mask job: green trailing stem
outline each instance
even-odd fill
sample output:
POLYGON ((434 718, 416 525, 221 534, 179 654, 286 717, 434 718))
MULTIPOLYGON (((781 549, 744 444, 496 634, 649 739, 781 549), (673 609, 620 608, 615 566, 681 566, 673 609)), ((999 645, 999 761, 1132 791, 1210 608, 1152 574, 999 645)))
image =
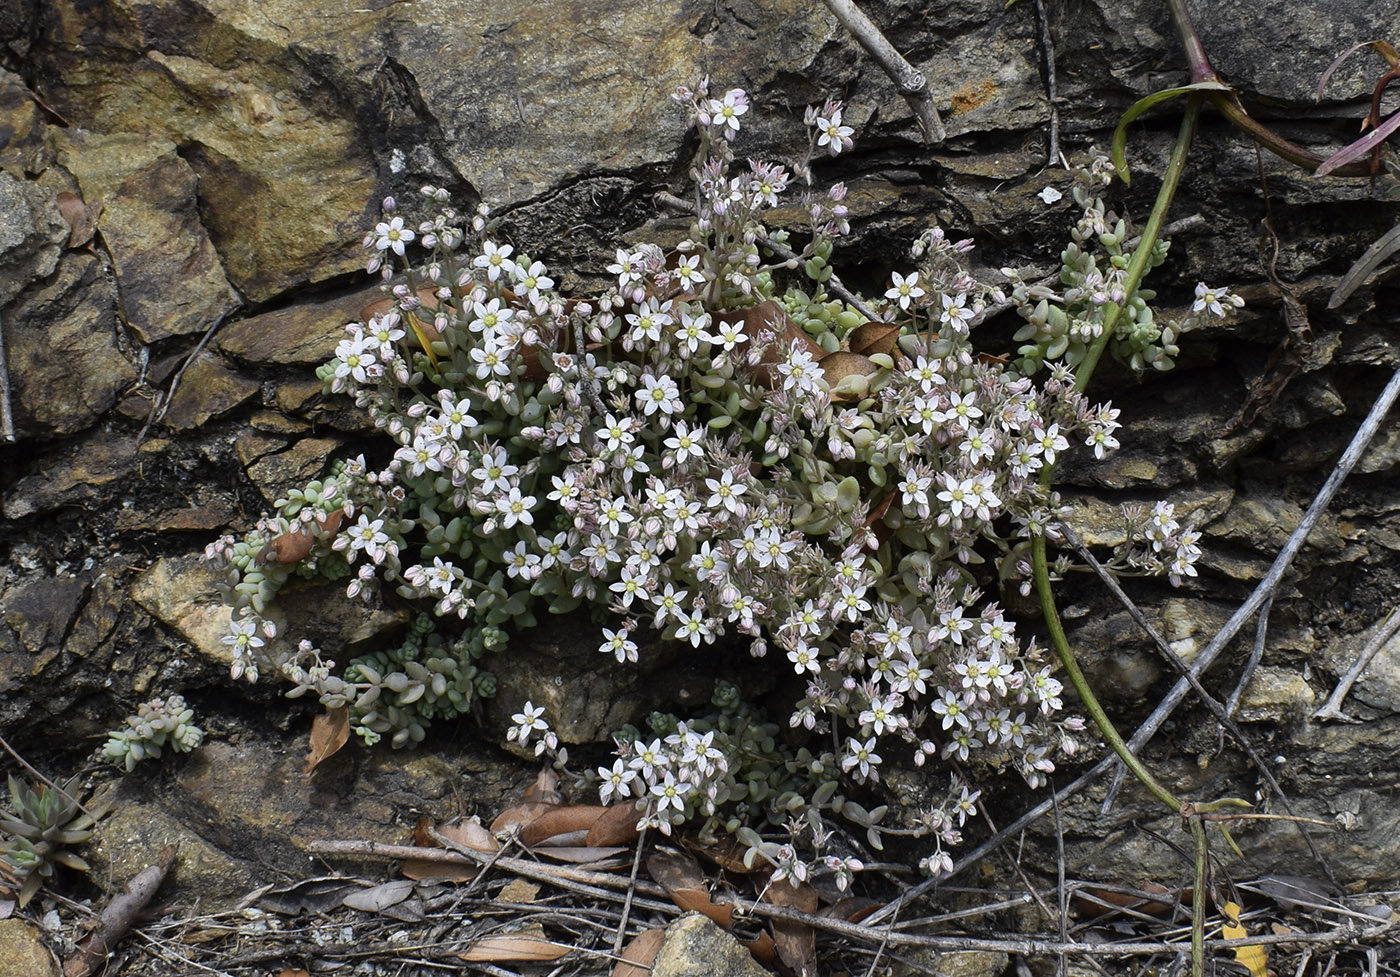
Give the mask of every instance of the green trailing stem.
MULTIPOLYGON (((1134 775, 1156 797, 1175 812, 1181 810, 1182 802, 1161 785, 1131 751, 1095 696, 1076 660, 1061 625, 1050 583, 1045 536, 1041 534, 1032 538, 1032 559, 1034 582, 1051 641, 1068 677, 1104 738, 1134 775)), ((1133 296, 1141 282, 1181 177, 1200 111, 1201 95, 1193 94, 1188 97, 1187 109, 1156 201, 1128 267, 1124 288, 1127 296, 1133 296)), ((1106 313, 1102 332, 1090 347, 1078 369, 1075 389, 1081 392, 1085 389, 1098 361, 1111 338, 1123 306, 1111 303, 1106 313)), ((1055 467, 1048 464, 1041 469, 1040 484, 1048 493, 1055 467)))

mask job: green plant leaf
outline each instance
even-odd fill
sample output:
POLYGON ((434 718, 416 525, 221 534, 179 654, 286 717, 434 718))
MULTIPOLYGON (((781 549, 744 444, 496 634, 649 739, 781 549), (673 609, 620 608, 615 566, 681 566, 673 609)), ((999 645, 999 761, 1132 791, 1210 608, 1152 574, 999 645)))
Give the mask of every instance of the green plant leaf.
POLYGON ((1111 148, 1111 158, 1116 171, 1126 186, 1131 182, 1129 170, 1124 153, 1127 136, 1127 127, 1149 109, 1159 104, 1183 95, 1208 91, 1231 92, 1229 87, 1217 81, 1202 81, 1188 85, 1156 92, 1141 99, 1125 112, 1114 131, 1111 148))

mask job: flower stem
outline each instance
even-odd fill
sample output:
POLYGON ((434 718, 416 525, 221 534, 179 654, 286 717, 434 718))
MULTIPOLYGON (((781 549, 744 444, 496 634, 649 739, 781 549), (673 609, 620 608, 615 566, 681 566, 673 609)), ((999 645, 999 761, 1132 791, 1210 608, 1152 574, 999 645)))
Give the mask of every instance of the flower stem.
MULTIPOLYGON (((1130 749, 1098 701, 1077 662, 1063 630, 1050 584, 1046 540, 1044 533, 1032 537, 1033 579, 1051 642, 1085 708, 1106 741, 1133 774, 1156 797, 1174 812, 1182 810, 1182 802, 1158 782, 1130 749)), ((1127 295, 1132 297, 1141 283, 1173 197, 1178 187, 1201 108, 1201 96, 1193 93, 1188 99, 1187 109, 1155 203, 1128 266, 1124 286, 1127 295)), ((1105 315, 1103 330, 1093 343, 1080 365, 1075 384, 1076 391, 1084 391, 1105 348, 1111 340, 1116 322, 1124 309, 1120 304, 1110 304, 1105 315)), ((1048 493, 1055 466, 1049 463, 1041 469, 1040 484, 1048 493)))

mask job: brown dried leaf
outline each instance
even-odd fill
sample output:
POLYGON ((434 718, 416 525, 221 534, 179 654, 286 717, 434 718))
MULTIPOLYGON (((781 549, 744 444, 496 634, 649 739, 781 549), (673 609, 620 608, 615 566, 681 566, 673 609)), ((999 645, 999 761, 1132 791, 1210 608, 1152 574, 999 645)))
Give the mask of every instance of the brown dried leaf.
POLYGON ((430 879, 456 883, 468 882, 475 878, 480 871, 476 867, 431 861, 422 859, 406 859, 401 862, 399 871, 404 877, 416 881, 430 879))
POLYGON ((867 321, 851 332, 848 338, 848 348, 853 353, 863 354, 867 356, 875 354, 890 354, 894 351, 901 327, 896 323, 867 321))
POLYGON ((317 767, 340 750, 348 742, 349 730, 349 714, 348 707, 341 707, 337 709, 330 709, 314 718, 310 736, 310 745, 304 774, 309 776, 317 767))
POLYGON ((550 809, 520 830, 520 841, 530 847, 545 844, 573 845, 583 841, 589 830, 608 809, 597 805, 571 805, 550 809), (567 840, 562 840, 565 835, 577 835, 567 840))
POLYGON ((863 354, 851 352, 839 351, 825 357, 821 363, 826 383, 831 392, 831 400, 839 402, 858 402, 864 399, 868 394, 864 392, 850 392, 836 389, 841 381, 851 376, 871 377, 878 371, 879 367, 863 354))
MULTIPOLYGON (((308 527, 303 526, 280 535, 269 542, 263 553, 264 560, 270 555, 276 563, 285 565, 298 562, 307 557, 314 546, 315 537, 308 527)), ((333 534, 339 530, 344 518, 344 509, 338 509, 317 518, 317 525, 327 534, 333 534)))
POLYGON ((685 888, 668 891, 674 903, 682 910, 688 912, 692 911, 701 913, 723 929, 727 931, 731 930, 733 925, 733 905, 712 902, 709 891, 702 888, 685 888))
POLYGON ((866 897, 853 896, 840 899, 832 905, 821 910, 819 915, 853 923, 857 923, 868 917, 883 906, 881 902, 866 897))
MULTIPOLYGON (((1129 893, 1113 890, 1125 887, 1121 884, 1116 884, 1112 887, 1089 886, 1076 891, 1074 897, 1076 907, 1080 914, 1087 918, 1118 915, 1118 909, 1128 909, 1138 913, 1160 916, 1166 916, 1171 910, 1170 902, 1145 899, 1129 893)), ((1172 890, 1150 879, 1139 887, 1139 891, 1153 895, 1175 896, 1172 890)), ((1188 903, 1191 898, 1188 890, 1179 897, 1188 903)))
POLYGON ((345 896, 342 902, 346 907, 368 912, 380 913, 403 902, 414 892, 415 882, 410 878, 383 883, 366 889, 357 890, 345 896))
POLYGON ((633 844, 639 836, 637 825, 640 816, 633 805, 628 803, 621 803, 607 807, 590 828, 585 839, 586 845, 601 847, 633 844))
MULTIPOLYGON (((414 830, 413 841, 418 847, 440 847, 439 837, 445 839, 467 849, 493 855, 499 849, 499 845, 489 831, 475 821, 467 821, 437 828, 430 819, 420 819, 414 830)), ((475 878, 479 871, 475 866, 453 864, 424 859, 406 859, 401 863, 400 872, 408 878, 418 880, 430 878, 456 882, 470 881, 475 878)))
POLYGON ((479 823, 473 820, 468 820, 457 824, 447 825, 437 829, 437 834, 465 848, 489 854, 499 851, 499 844, 491 833, 479 823))
POLYGON ((568 954, 573 949, 538 937, 515 935, 497 935, 478 940, 466 951, 457 955, 465 961, 488 962, 546 962, 556 960, 568 954))
POLYGON ((544 803, 552 806, 559 806, 563 804, 563 797, 559 790, 560 777, 552 769, 544 769, 538 774, 535 782, 525 791, 523 801, 544 803))
POLYGON ((750 337, 750 342, 755 342, 762 331, 771 331, 777 336, 777 342, 766 349, 758 366, 752 368, 753 377, 773 389, 778 385, 775 367, 779 359, 778 346, 786 343, 806 350, 815 361, 820 361, 828 355, 824 347, 814 340, 773 299, 765 301, 744 309, 727 311, 716 314, 718 320, 728 322, 742 322, 745 334, 750 337))
POLYGON ((611 977, 649 977, 651 966, 664 941, 666 930, 661 927, 654 927, 642 932, 625 946, 620 954, 621 958, 611 971, 611 977))
POLYGON ((310 977, 309 971, 302 969, 285 969, 280 971, 277 977, 310 977))
POLYGON ((698 889, 703 891, 705 887, 703 874, 697 861, 684 853, 673 851, 658 850, 647 856, 646 865, 652 879, 672 894, 679 890, 698 889))
POLYGON ((679 841, 686 849, 712 862, 722 870, 737 874, 750 874, 755 868, 745 864, 744 857, 749 848, 732 836, 725 834, 707 843, 693 837, 683 836, 679 841))
POLYGON ((557 804, 536 802, 526 802, 505 809, 491 822, 490 831, 494 835, 518 831, 555 808, 557 804))
POLYGON ((516 878, 507 883, 495 897, 499 903, 533 904, 540 890, 540 885, 520 878, 516 878))
MULTIPOLYGON (((816 932, 809 924, 790 920, 774 919, 773 924, 773 937, 777 952, 785 964, 800 973, 816 973, 816 932)), ((815 913, 819 905, 819 896, 815 889, 805 883, 794 886, 786 880, 771 884, 767 889, 766 898, 775 905, 796 909, 808 913, 815 913)))
POLYGON ((89 207, 79 196, 67 191, 58 193, 57 204, 60 214, 70 227, 70 234, 67 246, 71 248, 79 248, 89 243, 94 236, 98 220, 103 208, 103 202, 100 198, 89 207))

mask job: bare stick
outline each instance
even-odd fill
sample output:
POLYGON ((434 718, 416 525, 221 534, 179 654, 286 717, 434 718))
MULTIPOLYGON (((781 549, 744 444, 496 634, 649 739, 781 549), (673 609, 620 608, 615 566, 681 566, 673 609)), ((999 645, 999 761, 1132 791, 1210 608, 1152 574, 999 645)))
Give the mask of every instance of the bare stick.
MULTIPOLYGON (((1344 481, 1358 462, 1400 393, 1400 369, 1390 379, 1330 475, 1265 577, 1250 596, 1193 662, 1190 671, 1194 677, 1202 674, 1273 593, 1304 543, 1344 481)), ((1181 678, 1129 741, 1130 748, 1139 749, 1147 743, 1185 697, 1191 686, 1187 679, 1181 678)), ((1122 771, 1120 767, 1110 797, 1121 783, 1122 771)))
POLYGON ((1036 8, 1040 31, 1040 41, 1046 64, 1047 95, 1050 114, 1050 124, 1047 153, 1047 167, 1054 167, 1060 162, 1061 154, 1059 139, 1058 99, 1054 45, 1044 0, 1036 0, 1036 8))
POLYGON ((86 977, 105 963, 111 951, 132 928, 163 882, 176 853, 175 845, 167 845, 161 852, 156 863, 145 868, 135 876, 101 913, 97 926, 85 944, 66 960, 64 967, 64 977, 86 977))
POLYGON ((227 317, 228 313, 223 313, 208 328, 197 345, 184 360, 172 379, 165 396, 154 403, 150 413, 137 438, 137 445, 143 442, 150 427, 164 417, 167 411, 182 377, 195 358, 202 352, 227 317))
MULTIPOLYGON (((1289 814, 1297 818, 1297 813, 1261 755, 1254 748, 1231 716, 1229 707, 1221 703, 1204 688, 1192 670, 1148 620, 1142 611, 1122 589, 1115 578, 1097 560, 1069 526, 1061 524, 1059 528, 1069 542, 1126 609, 1134 621, 1155 643, 1164 658, 1185 677, 1200 700, 1214 715, 1223 731, 1228 731, 1244 752, 1289 814)), ((1337 884, 1331 869, 1301 821, 1293 821, 1317 862, 1332 883, 1337 884)))
POLYGON ((1377 632, 1367 643, 1355 661, 1338 683, 1326 703, 1313 714, 1313 718, 1320 720, 1334 719, 1350 723, 1361 721, 1341 711, 1341 705, 1364 669, 1385 644, 1389 642, 1400 628, 1400 608, 1392 610, 1382 622, 1377 632))
POLYGON ((11 403, 11 389, 5 353, 5 346, 3 332, 3 324, 0 322, 0 438, 8 442, 14 442, 16 438, 11 403))
POLYGON ((1255 641, 1249 658, 1234 689, 1228 698, 1226 704, 1227 715, 1233 718, 1241 698, 1251 681, 1264 653, 1267 638, 1268 622, 1273 600, 1272 593, 1261 607, 1256 625, 1255 641))
POLYGON ((879 29, 852 0, 824 0, 827 7, 888 75, 915 115, 923 132, 926 144, 935 145, 946 140, 946 132, 933 101, 926 76, 907 61, 884 36, 879 29))

